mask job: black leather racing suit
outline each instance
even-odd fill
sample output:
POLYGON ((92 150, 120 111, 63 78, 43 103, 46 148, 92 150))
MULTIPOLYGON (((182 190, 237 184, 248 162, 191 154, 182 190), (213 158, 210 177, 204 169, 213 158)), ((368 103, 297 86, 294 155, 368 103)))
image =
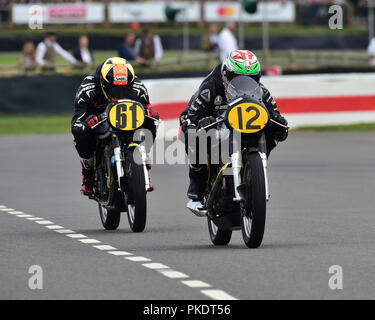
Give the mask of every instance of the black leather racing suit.
MULTIPOLYGON (((226 108, 227 102, 221 72, 221 64, 214 68, 214 69, 202 82, 197 92, 192 96, 186 109, 180 114, 180 124, 182 127, 182 132, 186 135, 187 130, 197 128, 199 120, 205 117, 212 116, 217 117, 217 112, 226 108)), ((260 85, 263 91, 263 101, 269 112, 271 119, 277 114, 280 115, 276 102, 266 87, 261 82, 260 85)), ((266 127, 265 131, 266 135, 267 150, 268 154, 276 146, 277 142, 275 135, 270 127, 266 127)))
MULTIPOLYGON (((188 198, 197 201, 202 201, 203 194, 205 187, 208 174, 206 164, 193 164, 197 159, 197 154, 200 150, 190 150, 187 134, 189 129, 197 129, 199 121, 206 117, 216 117, 219 111, 223 111, 227 108, 227 103, 224 86, 222 81, 221 68, 219 64, 203 81, 198 90, 192 97, 189 102, 188 107, 184 110, 180 116, 180 123, 185 139, 185 149, 190 160, 189 173, 190 182, 187 194, 188 198)), ((287 130, 280 127, 277 134, 269 124, 265 130, 267 150, 267 156, 276 145, 278 140, 285 140, 288 134, 287 130), (280 128, 284 131, 280 135, 280 128)), ((269 112, 271 118, 280 118, 286 125, 286 121, 280 114, 275 101, 268 90, 264 85, 260 84, 263 91, 263 101, 269 112)))
MULTIPOLYGON (((100 76, 101 64, 95 72, 85 77, 77 91, 74 103, 74 113, 71 124, 72 131, 76 148, 80 157, 87 160, 93 156, 96 148, 96 139, 94 130, 85 127, 84 123, 86 118, 91 115, 98 115, 104 111, 109 102, 105 96, 100 85, 100 76)), ((132 85, 126 98, 139 102, 146 107, 150 104, 147 90, 143 83, 138 79, 136 78, 132 85)), ((151 131, 155 140, 156 128, 153 120, 146 118, 145 121, 145 127, 151 131)))

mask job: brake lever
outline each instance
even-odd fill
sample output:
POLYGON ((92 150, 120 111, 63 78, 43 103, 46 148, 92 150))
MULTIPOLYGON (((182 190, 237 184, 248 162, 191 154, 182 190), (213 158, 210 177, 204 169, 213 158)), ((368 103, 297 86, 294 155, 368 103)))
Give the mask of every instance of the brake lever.
POLYGON ((91 127, 91 129, 95 129, 96 127, 100 125, 108 119, 106 117, 104 118, 96 124, 91 127))
POLYGON ((146 117, 153 120, 159 122, 157 123, 161 123, 161 119, 159 119, 152 117, 148 115, 145 115, 145 117, 146 117))
POLYGON ((221 120, 218 120, 215 122, 211 124, 201 128, 199 129, 203 129, 205 130, 224 121, 224 119, 219 119, 221 120))
POLYGON ((286 126, 272 119, 269 120, 276 124, 286 129, 289 129, 291 127, 287 126, 286 126))

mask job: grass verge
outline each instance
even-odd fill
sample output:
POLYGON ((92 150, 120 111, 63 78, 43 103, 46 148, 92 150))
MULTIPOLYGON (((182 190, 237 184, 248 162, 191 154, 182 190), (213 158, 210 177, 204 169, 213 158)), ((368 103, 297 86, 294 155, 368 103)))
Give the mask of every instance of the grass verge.
POLYGON ((36 134, 50 134, 69 133, 71 129, 70 128, 70 124, 72 115, 65 115, 61 116, 32 116, 28 117, 8 116, 0 116, 0 135, 13 135, 36 134))
POLYGON ((336 125, 314 126, 306 126, 298 127, 292 130, 292 131, 296 132, 301 131, 374 131, 375 129, 375 123, 359 123, 355 124, 336 125))
MULTIPOLYGON (((0 135, 13 135, 36 134, 51 134, 70 133, 70 124, 72 115, 44 116, 32 116, 28 117, 8 116, 0 115, 0 135)), ((293 132, 314 131, 375 131, 375 123, 359 123, 357 124, 337 125, 315 126, 305 126, 292 129, 293 132)))

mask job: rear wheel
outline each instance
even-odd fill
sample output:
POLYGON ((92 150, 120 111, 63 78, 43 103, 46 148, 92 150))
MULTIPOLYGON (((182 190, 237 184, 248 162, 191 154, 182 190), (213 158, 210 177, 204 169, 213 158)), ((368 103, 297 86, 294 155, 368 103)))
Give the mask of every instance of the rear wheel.
POLYGON ((214 223, 212 219, 208 217, 207 219, 210 238, 213 244, 216 245, 228 245, 231 239, 232 234, 232 230, 225 230, 219 229, 217 225, 214 223))
POLYGON ((128 182, 128 187, 129 193, 127 199, 127 214, 129 223, 131 228, 133 232, 142 232, 144 229, 146 224, 147 208, 147 204, 145 184, 145 180, 144 169, 142 164, 138 164, 134 159, 140 159, 139 150, 134 148, 134 151, 128 153, 128 158, 130 162, 128 182))
POLYGON ((246 185, 246 202, 241 204, 241 223, 243 239, 246 245, 250 248, 258 248, 261 244, 263 239, 266 217, 266 203, 264 171, 262 161, 258 153, 252 152, 248 158, 244 170, 244 182, 246 185))
POLYGON ((110 230, 114 230, 118 228, 120 222, 121 212, 115 209, 108 209, 103 206, 104 205, 99 204, 99 211, 101 220, 103 225, 105 229, 110 230))

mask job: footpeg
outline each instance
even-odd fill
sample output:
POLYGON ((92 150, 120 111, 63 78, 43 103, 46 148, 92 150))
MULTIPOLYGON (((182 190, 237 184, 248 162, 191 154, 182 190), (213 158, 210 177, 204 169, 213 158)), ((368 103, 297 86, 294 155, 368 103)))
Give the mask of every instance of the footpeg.
POLYGON ((205 210, 201 202, 197 201, 190 200, 187 204, 187 208, 194 214, 199 217, 206 217, 207 215, 207 210, 205 210))

